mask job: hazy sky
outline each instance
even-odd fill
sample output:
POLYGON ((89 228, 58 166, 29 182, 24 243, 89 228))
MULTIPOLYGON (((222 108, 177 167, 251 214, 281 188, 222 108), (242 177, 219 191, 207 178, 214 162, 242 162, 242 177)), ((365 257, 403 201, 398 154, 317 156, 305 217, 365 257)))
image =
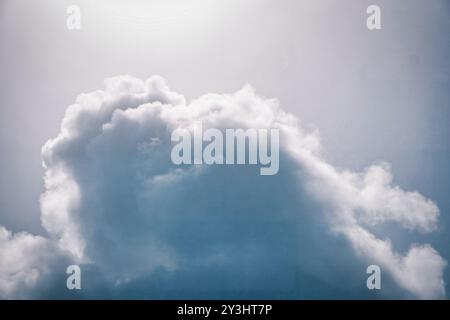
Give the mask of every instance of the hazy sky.
MULTIPOLYGON (((0 0, 0 224, 14 232, 22 230, 45 236, 47 232, 40 223, 39 197, 44 190, 41 149, 45 142, 58 134, 65 111, 80 93, 101 89, 106 77, 127 74, 144 79, 156 74, 164 77, 172 90, 184 94, 188 101, 207 93, 233 93, 249 82, 260 96, 278 99, 283 109, 297 116, 305 128, 319 130, 325 159, 336 167, 360 171, 376 161, 385 161, 391 164, 396 183, 407 190, 416 190, 436 203, 441 213, 437 232, 426 235, 397 234, 395 226, 388 226, 379 233, 394 231, 390 237, 406 248, 411 240, 430 243, 446 260, 450 262, 450 169, 448 164, 450 152, 450 4, 447 0, 345 1, 289 1, 250 0, 214 1, 210 0, 100 1, 0 0), (370 31, 366 28, 366 7, 374 2, 382 9, 382 30, 370 31), (82 29, 70 32, 66 27, 66 7, 74 3, 80 5, 82 29)), ((448 291, 449 276, 446 270, 445 277, 448 291)))

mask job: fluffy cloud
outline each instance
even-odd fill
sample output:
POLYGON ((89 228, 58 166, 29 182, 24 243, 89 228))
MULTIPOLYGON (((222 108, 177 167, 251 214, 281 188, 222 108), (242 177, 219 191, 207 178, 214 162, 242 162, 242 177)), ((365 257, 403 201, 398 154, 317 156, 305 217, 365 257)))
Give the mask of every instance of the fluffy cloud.
MULTIPOLYGON (((233 94, 206 94, 188 104, 182 95, 172 92, 161 77, 152 77, 145 82, 128 76, 121 76, 105 80, 105 90, 79 95, 75 104, 67 109, 59 135, 45 144, 42 151, 45 170, 45 192, 41 198, 41 217, 43 225, 50 235, 49 239, 26 234, 13 235, 4 228, 0 229, 0 294, 15 297, 43 281, 56 260, 67 259, 73 263, 91 266, 101 273, 105 283, 117 289, 166 271, 172 274, 188 274, 187 268, 227 267, 238 262, 245 267, 255 262, 286 258, 277 252, 286 242, 304 241, 292 248, 325 246, 314 232, 324 225, 336 237, 343 236, 362 260, 380 265, 402 289, 420 298, 440 298, 446 295, 442 276, 446 263, 431 246, 413 244, 407 253, 396 252, 389 240, 378 239, 370 229, 390 220, 409 230, 431 233, 437 226, 439 210, 433 202, 416 192, 407 192, 393 184, 389 167, 385 164, 371 166, 363 172, 341 171, 324 161, 317 132, 306 132, 295 117, 283 111, 276 100, 259 97, 249 85, 233 94), (200 124, 205 128, 276 128, 280 130, 281 166, 278 176, 262 177, 249 166, 175 166, 170 162, 171 132, 179 127, 191 130, 200 124), (255 227, 248 227, 249 220, 255 227)), ((305 272, 319 255, 313 255, 299 264, 305 272)), ((285 252, 292 256, 308 256, 307 252, 285 252)), ((250 274, 246 274, 249 288, 254 288, 250 274)), ((244 282, 229 290, 238 290, 246 286, 244 282)), ((271 261, 266 268, 280 268, 271 261)))
POLYGON ((49 240, 42 237, 21 232, 14 235, 3 227, 0 227, 0 298, 17 297, 25 297, 29 296, 30 292, 34 291, 41 281, 51 276, 52 270, 55 266, 58 260, 65 260, 64 254, 49 240))

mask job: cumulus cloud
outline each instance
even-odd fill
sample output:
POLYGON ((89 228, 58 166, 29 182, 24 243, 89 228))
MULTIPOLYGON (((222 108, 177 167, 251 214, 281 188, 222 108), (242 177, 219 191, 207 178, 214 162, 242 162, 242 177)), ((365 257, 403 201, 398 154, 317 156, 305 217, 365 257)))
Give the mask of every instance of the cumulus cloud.
POLYGON ((65 260, 64 256, 52 242, 52 241, 39 236, 35 236, 24 232, 14 234, 0 226, 0 298, 19 297, 17 298, 29 296, 30 292, 34 291, 41 281, 51 276, 52 270, 55 266, 58 260, 65 260))
MULTIPOLYGON (((45 144, 42 151, 45 170, 45 191, 41 198, 41 220, 50 237, 44 238, 22 233, 13 235, 4 228, 0 229, 0 294, 13 297, 33 286, 46 276, 54 261, 65 257, 71 262, 95 267, 109 284, 116 288, 132 283, 141 278, 150 278, 163 270, 173 273, 185 273, 188 267, 200 269, 212 266, 228 266, 238 259, 242 265, 268 260, 278 254, 277 249, 286 246, 285 241, 297 242, 296 235, 305 240, 302 247, 327 245, 303 236, 302 232, 309 234, 308 227, 297 230, 299 222, 312 221, 311 211, 321 216, 320 223, 337 236, 343 236, 362 260, 380 265, 392 277, 399 287, 420 298, 439 298, 445 296, 443 272, 447 262, 429 245, 412 244, 407 253, 396 252, 389 239, 378 239, 371 231, 372 227, 392 220, 408 230, 431 233, 437 226, 439 211, 435 203, 416 192, 407 192, 394 184, 388 164, 371 165, 363 173, 336 169, 321 156, 321 146, 317 131, 307 132, 302 128, 298 119, 282 110, 276 100, 258 96, 249 85, 232 94, 206 94, 188 103, 183 96, 170 90, 162 77, 154 76, 145 81, 128 76, 120 76, 105 80, 105 89, 78 96, 75 103, 66 110, 59 135, 45 144), (280 152, 283 159, 278 176, 262 177, 249 166, 238 168, 231 166, 175 166, 170 162, 171 132, 176 129, 194 130, 200 123, 205 128, 280 129, 280 152), (240 229, 248 220, 260 227, 240 229), (283 231, 268 229, 267 225, 283 227, 283 231), (268 252, 268 246, 279 245, 273 252, 268 252), (309 207, 298 199, 315 203, 309 207)), ((308 255, 304 252, 289 252, 285 255, 308 255)), ((302 268, 313 260, 301 261, 302 268)))

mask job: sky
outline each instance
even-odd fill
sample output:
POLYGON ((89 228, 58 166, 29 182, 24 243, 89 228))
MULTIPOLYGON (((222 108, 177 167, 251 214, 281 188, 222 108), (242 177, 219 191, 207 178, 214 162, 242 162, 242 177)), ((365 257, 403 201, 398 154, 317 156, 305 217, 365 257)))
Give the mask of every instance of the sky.
MULTIPOLYGON (((411 298, 448 297, 450 278, 444 262, 450 259, 449 137, 450 65, 450 4, 446 1, 376 1, 381 8, 382 30, 369 31, 366 27, 366 9, 373 1, 244 1, 52 1, 48 0, 24 1, 0 0, 0 223, 1 229, 0 297, 135 298, 411 298), (163 138, 166 128, 181 126, 176 114, 157 117, 152 110, 140 110, 136 102, 190 107, 189 120, 216 121, 208 94, 214 102, 236 112, 219 120, 222 125, 250 127, 262 108, 279 120, 285 131, 279 174, 263 180, 252 168, 195 168, 173 173, 165 153, 167 146, 154 154, 146 148, 135 154, 125 147, 142 146, 151 135, 163 138), (72 263, 81 263, 85 286, 78 293, 65 289, 65 267, 72 263), (370 291, 365 287, 367 265, 375 261, 386 271, 381 291, 370 291), (81 9, 81 30, 66 29, 67 6, 76 3, 81 9), (354 189, 366 185, 381 193, 377 201, 372 201, 354 189), (238 107, 242 99, 250 101, 251 114, 242 114, 238 107), (110 121, 113 127, 99 138, 92 133, 110 121), (357 224, 342 223, 343 211, 350 211, 357 224), (431 278, 413 280, 417 270, 427 270, 431 278), (283 117, 285 112, 300 121, 294 125, 283 117), (153 180, 161 175, 170 175, 159 185, 153 180), (70 132, 85 140, 69 139, 64 128, 70 132), (408 269, 410 281, 398 274, 408 269), (203 117, 194 110, 210 110, 203 117), (304 158, 311 147, 314 158, 304 158), (398 202, 385 204, 382 199, 393 199, 398 202), (27 259, 27 249, 37 254, 27 259), (75 103, 73 114, 65 111, 75 103), (114 119, 115 109, 124 111, 114 119), (86 94, 101 89, 104 94, 86 94), (148 96, 136 98, 137 91, 148 96)), ((264 126, 272 127, 276 125, 264 119, 264 126)))

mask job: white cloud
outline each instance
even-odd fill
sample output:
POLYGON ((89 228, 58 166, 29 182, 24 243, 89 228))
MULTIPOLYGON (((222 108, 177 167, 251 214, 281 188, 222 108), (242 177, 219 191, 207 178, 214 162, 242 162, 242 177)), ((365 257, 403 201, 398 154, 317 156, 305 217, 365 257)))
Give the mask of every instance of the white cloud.
POLYGON ((405 256, 395 251, 389 241, 378 239, 369 231, 368 227, 388 221, 394 221, 408 229, 430 232, 436 227, 439 210, 433 202, 416 192, 407 192, 392 184, 392 177, 387 165, 372 165, 363 173, 337 170, 320 156, 320 143, 317 132, 305 132, 295 117, 283 111, 276 100, 259 97, 249 85, 233 94, 206 94, 188 104, 183 96, 171 91, 161 77, 153 77, 144 82, 128 76, 121 76, 105 80, 106 90, 79 95, 75 104, 67 109, 58 137, 47 142, 43 148, 46 190, 41 199, 41 216, 43 225, 50 234, 50 239, 23 234, 12 235, 4 229, 0 229, 0 294, 13 297, 16 289, 24 283, 30 287, 38 281, 47 266, 56 246, 76 263, 88 263, 97 266, 112 282, 123 283, 159 268, 177 270, 181 262, 175 250, 160 236, 161 215, 180 217, 178 212, 172 212, 161 205, 176 199, 183 180, 194 176, 201 181, 205 167, 175 168, 170 161, 170 133, 177 128, 191 129, 201 121, 203 128, 280 128, 281 152, 293 160, 297 169, 304 171, 306 180, 297 182, 309 186, 312 196, 320 200, 332 230, 344 235, 358 254, 368 261, 378 264, 393 277, 400 287, 421 298, 437 298, 446 295, 442 275, 446 263, 430 245, 413 245, 405 256))
POLYGON ((428 245, 419 246, 414 244, 404 256, 395 253, 390 242, 378 239, 366 230, 356 225, 345 229, 345 233, 358 253, 380 265, 384 269, 389 271, 399 285, 413 293, 418 297, 426 299, 442 297, 445 295, 445 290, 443 278, 443 273, 446 263, 434 249, 428 245))
POLYGON ((332 214, 330 218, 333 230, 346 236, 357 252, 370 261, 384 267, 393 277, 401 287, 421 298, 437 298, 445 296, 445 287, 443 279, 443 271, 447 263, 430 245, 421 246, 413 245, 405 256, 395 252, 389 240, 378 239, 366 229, 364 225, 373 225, 388 221, 396 221, 406 228, 411 229, 416 229, 422 232, 430 232, 436 228, 439 211, 436 205, 430 200, 415 192, 406 192, 399 187, 392 185, 392 178, 389 168, 386 164, 370 166, 365 172, 361 173, 346 171, 339 171, 327 163, 316 154, 297 148, 293 145, 289 147, 290 153, 294 155, 302 166, 306 167, 311 179, 309 183, 314 194, 330 207, 332 214))
POLYGON ((62 257, 51 241, 42 237, 29 234, 24 232, 13 234, 0 225, 0 298, 17 297, 25 297, 37 286, 39 281, 48 276, 51 272, 52 264, 58 259, 62 257))

